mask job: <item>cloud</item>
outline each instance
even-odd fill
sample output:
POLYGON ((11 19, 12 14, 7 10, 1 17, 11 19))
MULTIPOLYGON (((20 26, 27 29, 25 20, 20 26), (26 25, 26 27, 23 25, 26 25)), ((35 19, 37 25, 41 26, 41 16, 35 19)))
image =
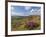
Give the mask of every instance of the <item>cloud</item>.
POLYGON ((10 8, 13 10, 14 10, 14 7, 10 8))
POLYGON ((28 12, 33 12, 34 10, 35 9, 32 9, 28 12))
MULTIPOLYGON (((40 10, 39 8, 38 12, 35 12, 34 9, 32 9, 28 12, 24 13, 25 12, 18 12, 14 11, 15 9, 16 8, 12 7, 12 16, 24 16, 35 15, 41 15, 40 10)), ((32 7, 29 6, 25 6, 25 10, 28 10, 32 7)), ((36 11, 37 11, 37 10, 36 9, 36 11)))
POLYGON ((32 9, 32 11, 31 9, 29 15, 41 15, 40 11, 42 10, 38 9, 40 10, 36 10, 32 9))
POLYGON ((25 10, 28 10, 32 7, 29 6, 25 6, 25 10))
POLYGON ((24 13, 13 11, 16 9, 14 7, 10 8, 12 9, 11 15, 14 16, 24 16, 24 13))
POLYGON ((25 13, 27 14, 23 13, 13 12, 10 14, 13 16, 29 16, 29 13, 25 13))
POLYGON ((24 16, 24 13, 22 13, 12 12, 12 16, 24 16))

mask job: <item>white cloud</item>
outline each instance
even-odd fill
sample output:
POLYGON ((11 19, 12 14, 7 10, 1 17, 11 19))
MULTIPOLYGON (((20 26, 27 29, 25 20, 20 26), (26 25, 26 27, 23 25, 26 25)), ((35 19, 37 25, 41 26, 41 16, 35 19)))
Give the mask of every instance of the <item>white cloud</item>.
POLYGON ((14 11, 14 7, 12 7, 12 10, 11 15, 14 16, 24 16, 24 13, 14 11))
POLYGON ((14 10, 14 7, 11 7, 12 10, 14 10))
POLYGON ((11 16, 29 16, 29 14, 30 13, 26 14, 19 12, 21 13, 14 12, 10 13, 13 15, 11 16))
POLYGON ((42 10, 38 9, 40 10, 36 10, 32 9, 32 11, 31 9, 29 15, 41 15, 40 11, 42 10))
POLYGON ((25 10, 28 10, 32 7, 29 6, 25 6, 25 10))
MULTIPOLYGON (((20 12, 14 12, 13 9, 14 11, 14 7, 12 7, 12 12, 12 16, 24 16, 35 15, 40 15, 42 13, 39 12, 40 10, 39 8, 38 12, 33 11, 35 10, 33 9, 31 10, 25 14, 26 13, 20 12)), ((26 6, 25 9, 28 10, 32 7, 30 7, 26 6)))
POLYGON ((24 16, 24 13, 22 13, 12 12, 12 16, 24 16))
POLYGON ((33 10, 33 9, 29 11, 31 12, 35 10, 33 10))

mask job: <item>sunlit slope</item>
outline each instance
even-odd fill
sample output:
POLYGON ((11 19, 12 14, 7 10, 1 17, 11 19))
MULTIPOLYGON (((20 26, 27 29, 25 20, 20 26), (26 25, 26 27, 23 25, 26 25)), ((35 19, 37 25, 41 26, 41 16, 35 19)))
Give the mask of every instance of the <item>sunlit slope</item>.
POLYGON ((24 30, 36 30, 40 29, 40 22, 41 20, 39 15, 37 16, 31 15, 33 16, 12 16, 11 21, 11 30, 14 31, 19 30, 17 31, 24 30))

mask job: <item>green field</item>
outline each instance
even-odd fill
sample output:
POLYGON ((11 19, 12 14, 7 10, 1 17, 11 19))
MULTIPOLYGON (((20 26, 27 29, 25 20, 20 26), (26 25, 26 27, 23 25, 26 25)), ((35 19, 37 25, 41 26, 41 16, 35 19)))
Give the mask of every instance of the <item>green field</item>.
POLYGON ((40 25, 41 21, 40 16, 36 16, 32 15, 33 16, 11 16, 11 31, 16 31, 29 30, 39 30, 40 29, 40 25))

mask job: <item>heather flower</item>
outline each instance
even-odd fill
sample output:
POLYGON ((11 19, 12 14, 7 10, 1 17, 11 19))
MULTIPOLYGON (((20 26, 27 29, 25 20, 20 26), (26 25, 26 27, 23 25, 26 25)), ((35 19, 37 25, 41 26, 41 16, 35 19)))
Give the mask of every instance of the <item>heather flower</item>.
POLYGON ((33 22, 28 22, 27 25, 31 27, 34 27, 35 25, 35 23, 33 22))

